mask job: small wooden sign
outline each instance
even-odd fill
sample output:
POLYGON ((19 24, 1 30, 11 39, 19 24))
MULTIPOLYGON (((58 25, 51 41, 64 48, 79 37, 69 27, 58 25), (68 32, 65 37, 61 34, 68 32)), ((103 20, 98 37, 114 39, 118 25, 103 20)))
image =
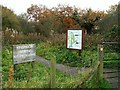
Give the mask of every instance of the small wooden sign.
POLYGON ((73 49, 82 50, 83 46, 83 31, 81 30, 68 30, 67 33, 67 48, 69 49, 73 49))
POLYGON ((19 45, 13 45, 13 63, 16 64, 22 63, 35 61, 36 55, 36 53, 35 46, 36 48, 35 44, 21 44, 19 45))

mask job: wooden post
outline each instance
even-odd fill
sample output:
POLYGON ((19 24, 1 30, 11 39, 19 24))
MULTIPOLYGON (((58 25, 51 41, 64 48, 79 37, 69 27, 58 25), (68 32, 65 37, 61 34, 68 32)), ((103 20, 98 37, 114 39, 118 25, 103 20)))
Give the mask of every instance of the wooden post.
MULTIPOLYGON (((31 71, 30 69, 27 73, 27 81, 28 83, 31 77, 31 74, 32 70, 31 71)), ((32 62, 28 62, 31 63, 31 66, 33 70, 34 67, 34 63, 35 63, 33 60, 32 62)))
POLYGON ((17 64, 15 64, 13 65, 14 73, 14 79, 18 80, 17 79, 16 72, 17 68, 17 64))
POLYGON ((79 50, 79 55, 81 58, 81 50, 79 50))
POLYGON ((9 75, 8 84, 8 88, 12 88, 13 86, 13 68, 11 64, 9 70, 9 75))
POLYGON ((0 71, 0 90, 2 90, 2 73, 0 71))
POLYGON ((34 65, 35 61, 32 61, 31 64, 32 68, 34 68, 34 65))
POLYGON ((103 46, 104 45, 100 44, 98 46, 98 60, 100 61, 99 70, 99 75, 102 76, 103 74, 103 46))
POLYGON ((51 58, 51 66, 50 79, 50 86, 51 88, 55 88, 56 75, 56 57, 55 56, 51 58))
POLYGON ((31 71, 30 69, 27 73, 27 83, 28 83, 31 77, 31 71))

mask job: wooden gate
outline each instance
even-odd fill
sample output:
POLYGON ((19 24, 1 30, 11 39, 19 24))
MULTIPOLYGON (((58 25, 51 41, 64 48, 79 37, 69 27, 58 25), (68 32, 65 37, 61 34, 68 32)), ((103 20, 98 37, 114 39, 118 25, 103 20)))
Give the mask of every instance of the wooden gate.
POLYGON ((120 88, 120 42, 102 42, 99 46, 101 47, 101 51, 103 48, 103 53, 98 53, 103 55, 100 55, 102 59, 103 63, 103 74, 106 78, 110 84, 112 88, 120 88))

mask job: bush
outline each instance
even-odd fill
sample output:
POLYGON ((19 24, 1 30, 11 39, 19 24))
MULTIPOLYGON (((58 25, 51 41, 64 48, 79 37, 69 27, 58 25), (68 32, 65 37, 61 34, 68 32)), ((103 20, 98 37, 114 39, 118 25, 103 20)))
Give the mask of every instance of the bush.
POLYGON ((119 34, 120 36, 120 26, 116 25, 112 25, 114 26, 108 31, 110 32, 105 32, 104 37, 104 41, 110 41, 113 42, 111 41, 115 42, 119 42, 120 38, 119 34))

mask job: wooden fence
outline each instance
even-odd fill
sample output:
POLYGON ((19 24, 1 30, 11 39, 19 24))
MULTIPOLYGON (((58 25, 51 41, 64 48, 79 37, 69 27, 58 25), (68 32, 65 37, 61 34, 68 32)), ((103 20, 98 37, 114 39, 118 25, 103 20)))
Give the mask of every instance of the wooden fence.
MULTIPOLYGON (((95 61, 97 62, 94 62, 92 66, 81 72, 83 74, 84 74, 81 78, 75 81, 76 84, 77 82, 78 86, 80 85, 84 85, 86 82, 87 81, 91 79, 92 78, 94 77, 92 76, 98 75, 96 76, 98 81, 97 81, 98 83, 100 79, 103 75, 103 45, 98 45, 98 60, 95 61)), ((50 86, 51 88, 55 88, 55 83, 56 69, 56 62, 55 58, 52 58, 51 63, 51 75, 50 86)))
POLYGON ((120 78, 120 75, 119 77, 120 74, 119 75, 120 72, 120 64, 119 66, 120 62, 120 56, 119 58, 120 54, 119 49, 120 42, 103 42, 100 44, 100 48, 101 46, 103 48, 104 46, 104 49, 102 53, 98 53, 101 55, 99 55, 100 57, 99 58, 104 62, 101 62, 101 74, 102 72, 110 84, 112 88, 120 88, 120 80, 119 82, 120 78), (107 56, 108 53, 109 56, 107 56), (104 57, 103 55, 104 53, 104 57))
MULTIPOLYGON (((98 45, 98 60, 94 63, 92 67, 91 67, 87 70, 86 70, 81 73, 85 73, 84 74, 83 78, 82 76, 81 79, 78 80, 74 83, 78 83, 80 85, 84 84, 84 83, 90 79, 96 74, 97 76, 97 80, 99 80, 95 82, 99 82, 100 78, 104 76, 105 76, 108 81, 112 87, 113 88, 119 88, 120 86, 120 81, 119 83, 120 77, 119 75, 120 71, 118 66, 118 70, 111 69, 107 69, 107 71, 105 67, 104 69, 104 48, 106 48, 102 46, 105 46, 102 44, 104 43, 98 45), (117 72, 117 76, 116 74, 117 72)), ((52 88, 54 86, 55 88, 55 78, 53 79, 54 78, 52 77, 56 75, 53 75, 51 76, 51 80, 53 80, 54 82, 54 84, 51 85, 52 88)), ((51 66, 51 69, 54 69, 54 70, 50 70, 52 71, 56 70, 54 68, 52 68, 54 66, 56 65, 51 65, 51 66)), ((51 64, 56 64, 54 63, 56 62, 52 63, 51 64)), ((107 43, 108 45, 108 42, 107 43)))
MULTIPOLYGON (((84 73, 84 76, 80 78, 80 79, 75 81, 75 83, 78 83, 78 85, 82 85, 83 84, 90 79, 96 74, 97 76, 97 80, 99 81, 101 77, 107 73, 111 73, 109 72, 104 72, 103 68, 104 66, 104 62, 103 64, 104 60, 103 62, 104 58, 104 48, 106 47, 103 48, 104 45, 103 44, 99 44, 98 47, 98 60, 95 61, 97 62, 94 62, 92 66, 87 70, 86 70, 81 73, 84 73)), ((55 80, 56 72, 56 60, 54 56, 52 59, 51 57, 51 75, 50 86, 51 88, 55 88, 56 86, 55 87, 55 82, 56 78, 55 80)), ((117 82, 117 86, 120 86, 119 83, 120 82, 117 82)), ((119 73, 117 77, 119 78, 119 73)), ((108 77, 106 78, 110 78, 112 77, 108 77)))

